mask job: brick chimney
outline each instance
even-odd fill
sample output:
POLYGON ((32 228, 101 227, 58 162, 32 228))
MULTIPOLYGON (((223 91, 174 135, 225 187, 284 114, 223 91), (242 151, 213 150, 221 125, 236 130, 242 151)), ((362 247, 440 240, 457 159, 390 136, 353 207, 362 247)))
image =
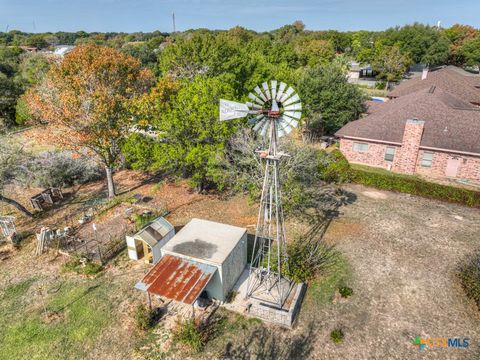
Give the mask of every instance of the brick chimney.
POLYGON ((396 171, 407 174, 415 174, 416 166, 419 150, 424 128, 424 121, 417 119, 409 119, 406 123, 403 136, 402 145, 397 158, 393 165, 394 171, 396 171))

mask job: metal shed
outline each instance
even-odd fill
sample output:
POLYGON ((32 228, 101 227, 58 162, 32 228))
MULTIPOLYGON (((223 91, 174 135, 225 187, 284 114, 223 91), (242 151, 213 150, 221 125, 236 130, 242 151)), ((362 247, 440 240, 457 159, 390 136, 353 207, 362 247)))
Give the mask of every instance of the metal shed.
POLYGON ((224 302, 229 293, 242 273, 247 263, 247 230, 243 228, 200 219, 193 219, 182 228, 168 243, 161 248, 162 258, 136 287, 149 293, 165 297, 192 305, 204 290, 209 298, 224 302))
POLYGON ((148 224, 135 234, 132 236, 127 235, 126 238, 129 258, 133 260, 138 260, 143 259, 148 263, 156 264, 161 259, 161 248, 176 234, 173 225, 168 222, 165 218, 160 217, 148 224))

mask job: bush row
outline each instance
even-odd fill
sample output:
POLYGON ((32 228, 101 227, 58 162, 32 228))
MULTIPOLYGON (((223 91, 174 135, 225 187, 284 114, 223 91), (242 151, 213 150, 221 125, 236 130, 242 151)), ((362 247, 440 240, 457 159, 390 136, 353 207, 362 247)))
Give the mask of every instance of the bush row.
POLYGON ((429 182, 413 176, 407 176, 390 173, 384 173, 355 168, 351 168, 351 180, 356 183, 380 189, 395 191, 435 199, 458 203, 472 207, 480 207, 480 192, 477 191, 429 182))
POLYGON ((478 251, 472 255, 464 262, 460 265, 459 270, 457 274, 460 280, 462 286, 466 293, 468 297, 475 301, 480 310, 480 251, 478 251))

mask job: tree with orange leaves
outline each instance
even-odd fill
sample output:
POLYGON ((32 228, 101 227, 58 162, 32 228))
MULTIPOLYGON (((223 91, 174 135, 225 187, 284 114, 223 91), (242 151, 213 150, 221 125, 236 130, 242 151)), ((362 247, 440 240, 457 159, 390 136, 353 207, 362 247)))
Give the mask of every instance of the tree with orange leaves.
POLYGON ((140 61, 111 48, 94 45, 85 45, 76 48, 65 56, 62 61, 52 66, 44 80, 38 85, 26 93, 24 98, 35 117, 43 123, 47 123, 52 131, 45 131, 42 135, 43 140, 61 147, 78 151, 86 151, 96 156, 105 168, 108 186, 108 196, 113 197, 116 193, 113 178, 113 171, 120 157, 122 143, 127 136, 132 122, 127 106, 131 100, 148 90, 153 81, 150 71, 142 68, 140 61))

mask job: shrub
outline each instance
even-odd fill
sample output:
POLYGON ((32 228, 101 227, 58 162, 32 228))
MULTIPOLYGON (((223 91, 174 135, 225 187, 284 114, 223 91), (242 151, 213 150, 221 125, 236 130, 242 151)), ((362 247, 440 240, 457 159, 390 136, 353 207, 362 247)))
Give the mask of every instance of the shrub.
POLYGON ((206 342, 205 337, 201 329, 192 318, 188 320, 178 322, 173 334, 173 340, 179 342, 185 345, 191 350, 195 352, 199 352, 202 348, 206 342))
POLYGON ((142 229, 143 227, 154 220, 158 217, 158 215, 154 213, 144 213, 142 214, 137 214, 135 215, 133 220, 135 224, 135 228, 138 230, 142 229))
POLYGON ((438 184, 426 181, 414 176, 403 175, 385 172, 374 169, 370 170, 362 168, 352 168, 352 181, 364 185, 387 190, 402 192, 434 199, 449 201, 458 203, 472 207, 480 207, 480 192, 452 186, 438 184))
POLYGON ((70 152, 46 151, 32 158, 27 166, 29 170, 29 176, 20 180, 27 184, 42 187, 66 187, 100 179, 103 177, 103 172, 95 162, 81 158, 74 159, 70 152))
POLYGON ((154 322, 153 320, 154 316, 152 311, 148 309, 142 304, 141 304, 136 307, 134 313, 133 311, 133 315, 137 328, 143 331, 150 329, 153 326, 154 322))
POLYGON ((328 183, 342 183, 347 182, 351 180, 352 172, 350 165, 348 161, 341 152, 340 150, 336 149, 329 153, 325 151, 319 152, 318 157, 318 165, 322 180, 328 183))
POLYGON ((103 268, 101 264, 95 263, 88 259, 82 260, 82 258, 76 256, 72 256, 66 263, 62 265, 63 270, 70 271, 74 272, 78 274, 89 275, 94 275, 99 273, 103 268))
MULTIPOLYGON (((280 163, 281 170, 282 194, 284 212, 297 212, 310 207, 319 189, 318 184, 322 181, 318 171, 317 158, 318 151, 310 146, 299 144, 289 139, 282 138, 280 145, 282 151, 290 156, 284 157, 280 163)), ((254 139, 254 134, 248 130, 238 132, 230 142, 226 153, 225 176, 225 186, 237 192, 249 193, 250 199, 256 201, 260 196, 263 180, 264 168, 263 162, 255 152, 259 149, 264 149, 266 145, 259 139, 254 139)))
POLYGON ((349 287, 345 286, 343 286, 339 288, 339 292, 340 294, 343 298, 347 298, 353 295, 353 289, 349 287))
POLYGON ((462 286, 467 296, 476 302, 476 303, 480 310, 480 251, 471 256, 459 267, 458 276, 460 280, 462 286))
POLYGON ((339 344, 343 342, 344 338, 344 334, 342 329, 338 328, 331 331, 330 336, 331 340, 336 344, 339 344))
POLYGON ((375 89, 381 90, 385 90, 386 86, 387 85, 385 81, 381 80, 380 81, 376 81, 375 85, 375 89))
MULTIPOLYGON (((315 239, 308 240, 304 238, 300 238, 295 241, 287 245, 288 264, 288 268, 282 268, 283 275, 297 283, 307 282, 313 279, 331 264, 331 260, 335 257, 335 252, 332 247, 326 245, 319 240, 315 239)), ((270 263, 273 271, 277 271, 277 247, 273 245, 271 252, 271 258, 270 263)), ((265 263, 265 268, 267 259, 264 259, 265 263)))

